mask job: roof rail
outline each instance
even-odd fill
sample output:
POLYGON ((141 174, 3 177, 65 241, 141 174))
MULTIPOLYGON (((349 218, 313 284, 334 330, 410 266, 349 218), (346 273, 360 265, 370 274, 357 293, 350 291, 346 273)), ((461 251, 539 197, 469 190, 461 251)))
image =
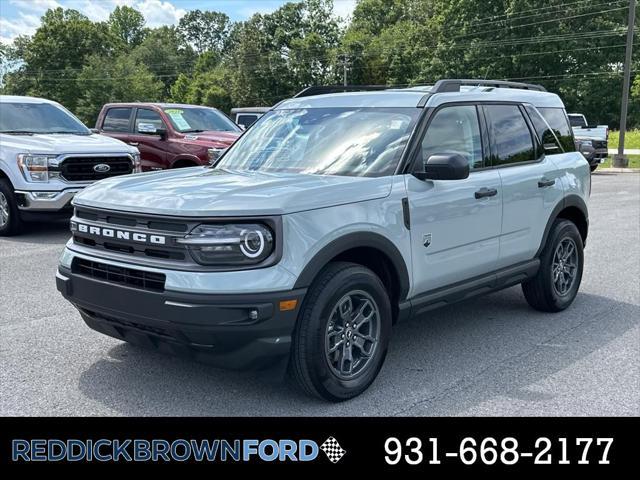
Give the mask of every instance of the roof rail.
POLYGON ((419 102, 418 106, 424 107, 429 99, 433 94, 449 92, 459 92, 462 86, 483 86, 495 88, 511 88, 522 89, 546 92, 546 89, 541 85, 507 81, 499 80, 469 79, 441 79, 436 82, 429 92, 419 102))
POLYGON ((334 93, 365 91, 372 91, 388 89, 390 87, 386 85, 329 85, 325 86, 311 86, 304 89, 291 98, 298 98, 318 95, 334 93))

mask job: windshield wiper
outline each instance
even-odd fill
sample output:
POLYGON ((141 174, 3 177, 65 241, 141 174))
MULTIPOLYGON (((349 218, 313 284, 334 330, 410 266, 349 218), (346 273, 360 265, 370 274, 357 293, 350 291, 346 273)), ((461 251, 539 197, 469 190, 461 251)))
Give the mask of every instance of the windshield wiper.
POLYGON ((203 129, 192 129, 190 130, 185 130, 180 133, 200 133, 206 131, 203 129))
POLYGON ((33 135, 37 132, 22 130, 0 130, 0 133, 7 134, 26 135, 33 135))
POLYGON ((87 135, 91 134, 89 132, 73 131, 66 131, 68 130, 62 131, 63 130, 59 131, 54 131, 46 132, 46 134, 63 134, 82 135, 87 135))

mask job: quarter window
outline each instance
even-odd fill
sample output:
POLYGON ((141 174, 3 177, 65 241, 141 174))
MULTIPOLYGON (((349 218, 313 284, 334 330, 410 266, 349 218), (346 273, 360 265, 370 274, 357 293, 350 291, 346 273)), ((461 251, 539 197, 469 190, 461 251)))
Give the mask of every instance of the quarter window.
POLYGON ((132 109, 130 108, 112 108, 107 111, 102 128, 104 131, 119 132, 129 132, 129 125, 132 109))
POLYGON ((422 159, 425 163, 431 155, 458 153, 468 160, 471 169, 483 167, 482 143, 476 107, 472 105, 446 107, 438 111, 430 123, 422 143, 422 159))
POLYGON ((544 152, 547 154, 556 154, 563 153, 563 149, 561 147, 552 130, 545 120, 533 106, 527 105, 525 108, 533 124, 539 139, 543 143, 544 152))
POLYGON ((565 152, 570 152, 575 151, 575 147, 572 128, 571 127, 568 118, 564 109, 560 108, 540 108, 538 109, 547 122, 551 127, 558 138, 565 152))
POLYGON ((494 167, 495 166, 531 161, 536 159, 532 135, 519 107, 516 105, 487 105, 486 108, 489 131, 493 142, 492 157, 494 167))

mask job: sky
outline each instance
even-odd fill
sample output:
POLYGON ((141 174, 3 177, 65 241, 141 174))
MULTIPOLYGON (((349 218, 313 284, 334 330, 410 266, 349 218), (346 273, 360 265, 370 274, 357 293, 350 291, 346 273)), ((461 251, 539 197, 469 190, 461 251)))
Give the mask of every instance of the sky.
MULTIPOLYGON (((33 33, 39 25, 42 14, 49 8, 63 7, 76 9, 94 21, 102 21, 107 19, 111 11, 118 5, 127 5, 135 8, 145 15, 148 27, 175 24, 189 10, 197 9, 206 10, 215 10, 224 12, 234 21, 246 20, 255 13, 270 13, 286 2, 286 0, 0 0, 0 41, 10 44, 17 35, 33 33)), ((337 15, 344 17, 350 16, 357 0, 334 0, 334 9, 337 15)))

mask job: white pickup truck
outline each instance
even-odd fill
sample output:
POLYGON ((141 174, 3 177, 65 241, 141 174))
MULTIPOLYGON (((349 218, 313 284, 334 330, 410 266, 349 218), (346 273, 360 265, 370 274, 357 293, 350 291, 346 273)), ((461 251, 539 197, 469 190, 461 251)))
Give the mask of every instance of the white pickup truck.
POLYGON ((590 164, 591 171, 595 170, 599 164, 604 162, 608 156, 608 143, 609 127, 606 125, 589 125, 584 114, 568 114, 578 149, 581 151, 590 164))
POLYGON ((72 215, 71 199, 79 191, 97 180, 139 171, 140 159, 138 150, 118 140, 93 133, 80 120, 58 103, 40 98, 0 95, 0 237, 21 233, 23 222, 72 215))

